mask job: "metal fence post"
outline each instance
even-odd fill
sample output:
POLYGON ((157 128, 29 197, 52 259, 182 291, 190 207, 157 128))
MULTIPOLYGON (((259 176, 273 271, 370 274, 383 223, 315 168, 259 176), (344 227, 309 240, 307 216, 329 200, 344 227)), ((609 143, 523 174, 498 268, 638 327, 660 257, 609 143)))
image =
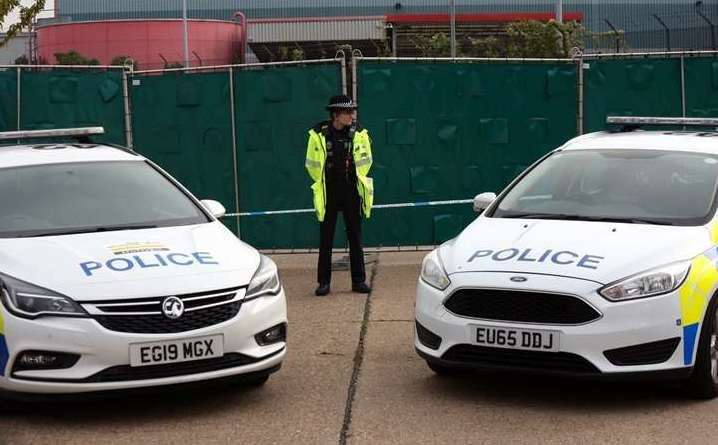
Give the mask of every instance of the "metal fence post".
POLYGON ((17 117, 17 123, 16 121, 17 130, 21 130, 21 122, 20 124, 21 116, 21 69, 19 66, 17 69, 17 99, 16 97, 17 103, 16 109, 17 117))
POLYGON ((343 49, 339 49, 334 58, 340 61, 341 68, 342 94, 347 94, 347 83, 346 60, 346 54, 343 49))
POLYGON ((362 52, 355 48, 352 52, 352 93, 352 98, 357 105, 358 103, 358 89, 357 66, 358 60, 362 58, 362 52))
POLYGON ((683 54, 680 56, 681 78, 681 99, 682 113, 682 117, 686 117, 686 93, 685 70, 685 57, 683 54))
POLYGON ((584 132, 584 63, 582 51, 578 48, 574 48, 572 51, 572 56, 576 62, 577 70, 577 135, 581 136, 584 132))
POLYGON ((125 127, 126 143, 127 147, 132 148, 134 147, 133 140, 132 124, 130 99, 129 98, 128 74, 127 70, 123 70, 122 75, 124 108, 125 122, 125 127))
POLYGON ((235 98, 234 91, 234 81, 233 76, 234 70, 231 66, 228 72, 229 76, 229 80, 231 120, 232 140, 233 172, 234 179, 235 201, 236 224, 237 228, 237 237, 241 239, 240 220, 240 202, 238 172, 238 164, 236 134, 236 121, 235 106, 234 102, 235 98))

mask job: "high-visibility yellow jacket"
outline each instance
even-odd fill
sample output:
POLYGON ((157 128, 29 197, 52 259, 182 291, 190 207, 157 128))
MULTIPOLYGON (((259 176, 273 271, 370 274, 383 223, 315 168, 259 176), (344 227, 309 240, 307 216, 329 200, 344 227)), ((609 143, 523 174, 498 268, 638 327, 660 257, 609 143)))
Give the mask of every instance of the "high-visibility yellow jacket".
MULTIPOLYGON (((323 122, 309 130, 309 134, 306 157, 305 166, 309 175, 314 182, 311 187, 313 194, 313 200, 318 220, 323 222, 326 209, 326 189, 325 164, 327 157, 327 151, 326 136, 329 130, 330 122, 323 122)), ((372 163, 371 141, 367 129, 358 128, 353 135, 352 154, 356 171, 358 192, 361 202, 361 212, 366 219, 370 217, 374 194, 372 178, 368 176, 372 163)))

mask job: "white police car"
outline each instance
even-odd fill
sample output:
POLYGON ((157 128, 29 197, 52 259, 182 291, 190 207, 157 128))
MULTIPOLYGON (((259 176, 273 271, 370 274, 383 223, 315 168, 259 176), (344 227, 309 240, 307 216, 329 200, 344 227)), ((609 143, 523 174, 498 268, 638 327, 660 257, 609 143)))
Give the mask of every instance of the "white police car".
POLYGON ((275 263, 238 239, 216 219, 225 213, 222 205, 214 201, 199 201, 156 165, 129 149, 90 143, 84 139, 103 132, 102 128, 0 133, 3 143, 23 138, 78 137, 84 143, 31 143, 0 146, 0 371, 0 393, 73 393, 157 386, 235 376, 253 384, 261 384, 279 367, 285 355, 286 303, 275 263))
POLYGON ((718 131, 639 131, 640 126, 659 125, 718 127, 718 120, 692 119, 629 118, 608 118, 615 130, 577 137, 538 161, 505 189, 498 198, 492 193, 476 196, 474 207, 483 213, 458 236, 425 257, 417 290, 415 348, 436 373, 474 367, 593 376, 628 377, 666 376, 684 380, 689 393, 702 397, 715 397, 718 390, 717 342, 716 337, 718 270, 718 218, 716 214, 718 169, 718 131))

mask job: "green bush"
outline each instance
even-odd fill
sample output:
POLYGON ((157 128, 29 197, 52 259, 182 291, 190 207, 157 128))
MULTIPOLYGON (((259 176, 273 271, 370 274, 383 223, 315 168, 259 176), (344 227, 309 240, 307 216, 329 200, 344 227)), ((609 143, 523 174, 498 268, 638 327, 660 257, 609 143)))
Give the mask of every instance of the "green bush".
POLYGON ((95 58, 90 59, 83 56, 76 51, 72 50, 66 53, 55 53, 54 55, 59 65, 86 65, 91 66, 100 65, 100 62, 95 58))
POLYGON ((117 56, 112 59, 110 65, 115 66, 125 66, 127 60, 131 60, 132 64, 133 70, 137 70, 139 69, 139 65, 129 56, 117 56))

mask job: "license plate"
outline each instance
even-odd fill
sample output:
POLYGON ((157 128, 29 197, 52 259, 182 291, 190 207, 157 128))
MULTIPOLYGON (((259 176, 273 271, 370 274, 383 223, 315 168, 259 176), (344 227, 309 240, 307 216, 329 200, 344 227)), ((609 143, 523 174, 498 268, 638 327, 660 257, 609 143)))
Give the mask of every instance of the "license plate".
POLYGON ((223 335, 215 335, 211 336, 199 337, 185 339, 146 343, 130 344, 130 366, 137 367, 171 363, 175 363, 219 357, 223 356, 223 335))
POLYGON ((483 346, 524 350, 529 350, 555 352, 559 351, 559 332, 555 331, 535 330, 503 328, 490 326, 475 326, 474 337, 476 343, 483 346))

